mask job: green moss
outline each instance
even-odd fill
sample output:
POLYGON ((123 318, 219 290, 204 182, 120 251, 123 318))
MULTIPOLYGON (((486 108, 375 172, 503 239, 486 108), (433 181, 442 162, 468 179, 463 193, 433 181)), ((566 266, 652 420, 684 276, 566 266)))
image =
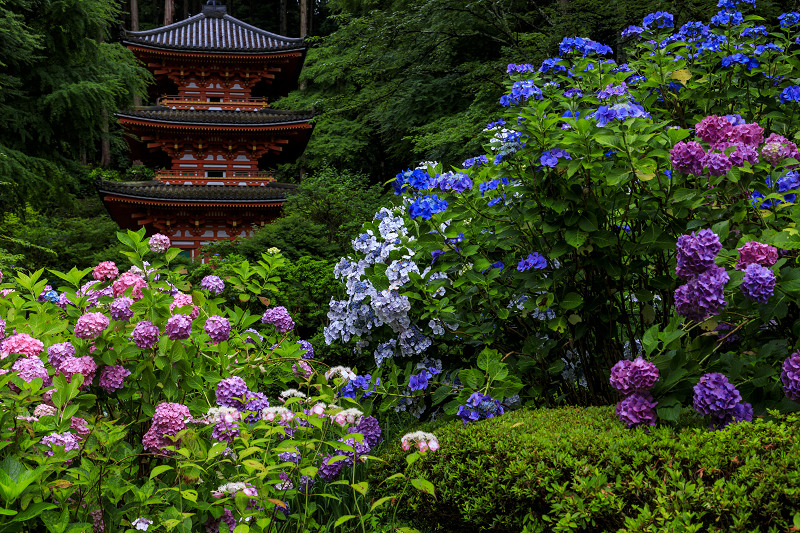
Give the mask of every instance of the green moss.
MULTIPOLYGON (((370 486, 378 486, 389 474, 406 469, 409 476, 427 478, 436 488, 435 498, 415 491, 399 511, 427 531, 631 531, 726 531, 743 528, 747 531, 784 531, 793 526, 793 516, 800 511, 800 445, 796 437, 800 422, 796 416, 734 425, 720 431, 708 431, 698 419, 694 427, 626 430, 617 420, 612 407, 522 410, 467 426, 457 422, 435 428, 442 448, 406 468, 405 454, 397 444, 386 447, 382 457, 389 462, 372 470, 370 486)), ((381 485, 375 498, 390 494, 399 488, 392 482, 381 485)))

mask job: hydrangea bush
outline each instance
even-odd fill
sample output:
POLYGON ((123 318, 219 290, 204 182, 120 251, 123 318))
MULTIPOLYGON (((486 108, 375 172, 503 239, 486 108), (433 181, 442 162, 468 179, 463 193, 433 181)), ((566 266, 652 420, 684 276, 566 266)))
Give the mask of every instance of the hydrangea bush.
POLYGON ((499 102, 506 110, 487 126, 487 151, 454 167, 429 162, 395 176, 396 207, 382 209, 353 242, 354 254, 340 261, 335 272, 347 291, 347 298, 331 300, 326 341, 351 343, 356 351, 372 352, 378 365, 389 363, 399 368, 397 386, 415 394, 420 387, 420 364, 426 358, 440 358, 444 368, 431 402, 458 395, 445 406, 449 414, 466 413, 472 392, 503 398, 516 392, 506 376, 524 376, 523 398, 541 405, 560 402, 607 403, 615 397, 609 383, 609 369, 619 361, 645 355, 662 377, 646 395, 625 395, 621 409, 629 425, 651 424, 657 417, 676 421, 681 405, 693 404, 693 388, 705 374, 723 373, 758 414, 769 408, 792 409, 778 378, 782 361, 800 342, 800 269, 796 268, 800 237, 796 229, 798 176, 798 34, 800 15, 790 12, 771 22, 753 15, 754 2, 719 2, 720 12, 709 21, 675 21, 670 13, 656 12, 623 32, 615 61, 611 48, 586 38, 564 38, 556 55, 539 65, 509 64, 510 87, 499 102), (470 384, 461 379, 464 365, 473 367, 488 349, 512 371, 500 378, 478 368, 470 384))
MULTIPOLYGON (((237 307, 226 307, 219 294, 222 280, 206 280, 193 289, 170 264, 180 251, 170 247, 167 236, 145 240, 143 231, 118 234, 135 266, 122 274, 109 261, 87 270, 53 271, 55 298, 39 298, 48 283, 42 271, 2 279, 0 303, 0 448, 0 492, 4 530, 93 531, 243 531, 314 531, 334 526, 340 530, 365 530, 376 520, 369 485, 363 480, 365 465, 384 437, 379 422, 369 413, 380 382, 343 367, 333 368, 314 358, 313 345, 292 335, 292 319, 284 307, 262 309, 263 317, 237 307)), ((265 285, 275 282, 282 257, 267 253, 254 271, 239 270, 258 296, 265 285)))

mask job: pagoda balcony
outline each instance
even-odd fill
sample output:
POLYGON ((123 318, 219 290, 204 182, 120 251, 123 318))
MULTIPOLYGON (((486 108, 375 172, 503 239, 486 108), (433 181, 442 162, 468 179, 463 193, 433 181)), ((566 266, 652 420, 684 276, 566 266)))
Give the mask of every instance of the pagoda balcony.
POLYGON ((174 109, 199 110, 252 111, 259 111, 269 107, 267 98, 227 98, 221 101, 209 101, 205 99, 183 96, 161 96, 156 104, 174 109))
POLYGON ((260 186, 276 181, 272 171, 226 171, 224 176, 209 176, 205 171, 185 170, 156 170, 155 179, 168 185, 202 185, 235 186, 260 186))

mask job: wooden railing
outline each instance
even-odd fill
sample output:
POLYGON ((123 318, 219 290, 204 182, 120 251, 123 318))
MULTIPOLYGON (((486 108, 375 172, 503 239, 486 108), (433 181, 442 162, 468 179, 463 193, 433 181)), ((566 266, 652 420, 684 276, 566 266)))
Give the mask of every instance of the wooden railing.
POLYGON ((195 185, 204 185, 210 182, 215 183, 220 183, 224 185, 240 185, 243 183, 250 186, 256 186, 275 181, 273 171, 226 171, 226 177, 214 177, 205 175, 205 171, 189 170, 157 170, 155 176, 157 180, 174 185, 190 184, 195 185))
POLYGON ((267 98, 227 98, 220 102, 212 102, 201 99, 197 97, 179 96, 162 96, 158 101, 158 105, 183 109, 193 108, 196 109, 206 109, 210 107, 219 107, 225 109, 237 108, 241 110, 259 110, 268 107, 267 98))

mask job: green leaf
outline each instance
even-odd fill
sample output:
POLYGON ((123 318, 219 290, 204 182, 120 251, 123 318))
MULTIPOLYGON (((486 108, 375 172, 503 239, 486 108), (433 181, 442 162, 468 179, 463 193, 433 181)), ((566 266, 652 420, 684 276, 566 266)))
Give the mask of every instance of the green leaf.
POLYGON ((155 477, 167 471, 172 470, 173 470, 173 467, 168 465, 159 465, 155 467, 152 469, 149 479, 152 479, 151 480, 155 477))
POLYGON ((411 480, 411 483, 415 488, 424 493, 429 494, 435 497, 435 491, 434 487, 432 483, 424 479, 420 478, 415 478, 411 480))
POLYGON ((337 527, 346 522, 354 518, 356 518, 356 515, 343 515, 339 519, 338 518, 334 524, 334 527, 337 527))
POLYGON ((583 301, 582 297, 578 294, 573 292, 574 293, 569 293, 563 297, 559 305, 562 309, 569 310, 574 309, 582 305, 583 301))

